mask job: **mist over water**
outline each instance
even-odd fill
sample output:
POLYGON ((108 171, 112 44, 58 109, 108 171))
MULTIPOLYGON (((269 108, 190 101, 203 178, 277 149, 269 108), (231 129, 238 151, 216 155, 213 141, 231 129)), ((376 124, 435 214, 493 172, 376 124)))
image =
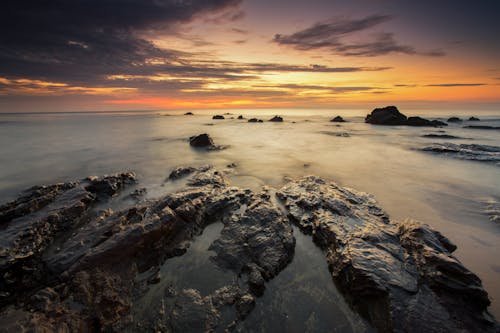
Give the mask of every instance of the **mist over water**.
MULTIPOLYGON (((46 184, 127 170, 135 171, 139 177, 139 187, 146 187, 150 198, 157 197, 183 186, 182 182, 164 182, 170 172, 175 166, 211 164, 221 169, 232 162, 238 166, 228 176, 233 185, 259 190, 263 185, 279 188, 289 179, 314 174, 373 195, 394 220, 414 219, 428 224, 441 232, 458 245, 456 256, 470 269, 480 277, 493 302, 491 310, 495 317, 500 318, 500 225, 490 220, 486 212, 488 204, 500 202, 500 168, 498 164, 456 159, 451 156, 420 151, 424 147, 435 143, 474 144, 500 147, 500 131, 465 129, 466 121, 443 128, 376 126, 363 123, 365 112, 331 111, 242 110, 236 111, 219 110, 218 113, 233 112, 223 120, 212 120, 211 116, 217 112, 199 111, 192 117, 173 112, 169 115, 153 113, 49 114, 0 115, 0 203, 12 199, 23 189, 38 184, 46 184), (218 145, 230 145, 226 150, 208 152, 192 149, 187 141, 190 136, 207 132, 218 145), (255 117, 266 120, 277 113, 284 117, 284 123, 249 123, 245 120, 228 119, 243 114, 246 118, 255 117), (421 137, 426 134, 453 135, 461 139, 449 139, 421 137), (339 113, 349 122, 340 124, 328 121, 339 113)), ((457 112, 441 116, 444 120, 453 115, 479 116, 482 121, 471 125, 500 126, 500 115, 484 115, 472 112, 457 112)), ((420 115, 405 110, 406 115, 420 115)))

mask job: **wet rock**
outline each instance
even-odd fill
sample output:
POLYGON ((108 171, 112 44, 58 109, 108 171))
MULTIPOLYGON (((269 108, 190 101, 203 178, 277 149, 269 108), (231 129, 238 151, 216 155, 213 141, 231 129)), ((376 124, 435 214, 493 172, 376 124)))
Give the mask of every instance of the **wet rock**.
POLYGON ((425 134, 421 137, 428 138, 446 139, 462 139, 461 137, 453 136, 454 135, 442 134, 425 134))
POLYGON ((469 160, 494 163, 500 166, 500 147, 494 146, 475 144, 457 144, 445 142, 446 143, 435 143, 422 149, 423 151, 435 153, 453 157, 458 159, 469 160))
POLYGON ((245 119, 243 116, 244 115, 240 115, 236 118, 240 120, 245 119))
POLYGON ((251 123, 263 122, 261 119, 253 118, 251 118, 247 121, 251 123))
POLYGON ((130 197, 135 200, 139 200, 144 197, 147 193, 147 189, 145 188, 139 188, 130 193, 129 197, 130 197))
POLYGON ((469 125, 467 126, 463 126, 463 128, 475 129, 488 130, 500 130, 500 127, 493 126, 481 125, 469 125))
POLYGON ((238 318, 243 319, 254 309, 255 305, 255 299, 252 295, 248 294, 244 294, 246 295, 241 296, 236 303, 236 307, 238 314, 238 318))
POLYGON ((191 112, 187 112, 183 114, 185 115, 189 115, 190 116, 195 115, 191 112))
POLYGON ((184 177, 190 174, 191 174, 197 170, 195 167, 185 166, 175 168, 169 175, 168 178, 170 180, 176 180, 184 177))
POLYGON ((272 122, 283 122, 283 118, 279 116, 275 115, 277 116, 275 116, 268 121, 272 122))
POLYGON ((331 122, 346 122, 341 116, 338 116, 334 117, 334 118, 329 121, 331 122))
POLYGON ((228 168, 234 169, 235 168, 238 166, 237 163, 233 163, 235 162, 231 163, 225 166, 228 168))
POLYGON ((462 122, 463 120, 457 117, 451 117, 446 121, 448 122, 452 122, 456 123, 458 122, 462 122))
POLYGON ((388 106, 387 107, 374 109, 370 114, 366 116, 365 121, 367 123, 381 125, 405 125, 407 118, 404 114, 400 113, 396 106, 388 106))
POLYGON ((478 277, 468 270, 451 254, 456 248, 451 242, 438 232, 425 225, 410 221, 395 223, 381 210, 371 196, 341 187, 317 177, 311 176, 288 184, 277 193, 288 211, 291 219, 304 231, 311 234, 316 244, 323 248, 334 280, 350 304, 380 332, 429 332, 476 331, 495 332, 499 326, 486 311, 489 301, 478 277))
POLYGON ((214 143, 212 139, 208 134, 204 133, 205 134, 200 134, 189 138, 190 142, 190 145, 194 147, 209 147, 214 146, 214 143))
POLYGON ((472 116, 467 120, 472 121, 480 121, 480 119, 476 117, 472 116))
POLYGON ((407 118, 404 114, 400 113, 396 106, 388 106, 387 107, 374 109, 371 114, 368 114, 365 119, 366 124, 367 123, 379 125, 402 125, 411 126, 432 127, 447 126, 447 124, 441 121, 437 120, 429 120, 419 117, 411 117, 407 118))
POLYGON ((100 177, 88 177, 87 179, 90 183, 86 188, 86 190, 95 194, 100 198, 110 197, 118 193, 124 186, 132 184, 136 182, 136 177, 134 173, 130 172, 115 175, 100 177))
POLYGON ((226 118, 222 115, 215 115, 211 118, 214 120, 222 120, 226 118))

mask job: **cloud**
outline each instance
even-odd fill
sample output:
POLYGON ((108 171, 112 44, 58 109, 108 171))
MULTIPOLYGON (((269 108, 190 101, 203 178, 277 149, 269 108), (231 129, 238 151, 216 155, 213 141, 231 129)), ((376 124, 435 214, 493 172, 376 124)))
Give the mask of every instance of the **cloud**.
POLYGON ((430 87, 468 87, 481 86, 488 85, 484 83, 441 83, 439 84, 429 84, 425 86, 430 87))
POLYGON ((333 19, 325 22, 317 23, 310 27, 288 35, 276 34, 273 41, 278 44, 291 47, 300 50, 329 49, 332 53, 344 56, 361 56, 370 57, 384 55, 392 53, 400 53, 410 55, 439 56, 446 55, 442 50, 420 51, 411 46, 398 43, 395 39, 393 33, 378 33, 374 35, 366 42, 350 42, 349 37, 355 36, 359 33, 364 32, 392 19, 392 17, 387 15, 373 15, 360 19, 349 20, 344 18, 333 19))
POLYGON ((249 31, 244 29, 236 28, 231 28, 230 31, 236 33, 246 35, 250 32, 249 31))

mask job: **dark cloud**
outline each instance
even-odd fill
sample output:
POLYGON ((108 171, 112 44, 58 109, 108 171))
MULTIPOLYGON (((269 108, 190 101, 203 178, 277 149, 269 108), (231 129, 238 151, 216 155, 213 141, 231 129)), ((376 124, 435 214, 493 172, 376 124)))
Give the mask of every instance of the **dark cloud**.
POLYGON ((415 84, 394 84, 394 87, 411 87, 409 88, 417 87, 417 85, 415 84))
POLYGON ((282 89, 305 90, 319 90, 331 93, 336 93, 334 94, 343 93, 353 92, 368 91, 378 89, 384 89, 379 87, 359 86, 336 86, 314 85, 290 84, 277 84, 275 85, 259 85, 254 87, 261 88, 275 88, 282 89))
POLYGON ((244 34, 245 35, 249 33, 248 30, 237 28, 234 28, 230 29, 230 31, 236 33, 240 34, 244 34))
POLYGON ((146 39, 139 37, 141 31, 149 31, 171 29, 178 23, 187 22, 202 14, 218 12, 237 7, 241 0, 193 0, 189 1, 169 0, 130 0, 126 1, 104 0, 47 1, 29 0, 7 0, 2 3, 0 14, 0 76, 36 78, 46 80, 58 80, 82 83, 93 83, 108 75, 129 72, 141 67, 146 67, 154 60, 166 63, 175 63, 181 52, 159 48, 146 39))
POLYGON ((236 40, 232 42, 235 44, 246 44, 247 42, 247 40, 245 39, 243 40, 236 40))
POLYGON ((366 42, 348 42, 348 37, 375 27, 385 22, 389 21, 392 17, 387 15, 374 15, 361 19, 348 20, 344 18, 331 20, 326 22, 317 23, 310 27, 300 31, 288 35, 276 34, 273 41, 278 44, 292 47, 299 50, 327 49, 338 55, 347 56, 376 56, 385 55, 391 53, 399 53, 411 55, 439 56, 443 56, 444 52, 439 50, 425 51, 420 51, 411 46, 398 43, 395 39, 393 33, 379 33, 373 36, 366 42))
POLYGON ((482 86, 487 85, 484 83, 442 83, 438 84, 431 84, 425 85, 428 87, 465 87, 482 86))

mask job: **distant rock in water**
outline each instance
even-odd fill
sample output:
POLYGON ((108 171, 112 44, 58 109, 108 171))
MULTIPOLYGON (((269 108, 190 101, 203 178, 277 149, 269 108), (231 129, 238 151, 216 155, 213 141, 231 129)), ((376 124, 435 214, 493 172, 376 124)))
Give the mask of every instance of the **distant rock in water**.
POLYGON ((424 134, 426 135, 422 135, 422 137, 427 138, 431 138, 448 139, 462 139, 461 137, 453 136, 454 135, 442 134, 424 134))
POLYGON ((248 121, 248 122, 253 123, 258 123, 256 122, 262 123, 263 121, 263 120, 255 118, 250 118, 248 121))
POLYGON ((212 139, 208 134, 204 133, 203 134, 192 136, 189 138, 190 144, 191 146, 196 147, 205 147, 214 146, 214 143, 212 139))
POLYGON ((467 126, 463 126, 463 128, 475 129, 488 130, 500 130, 500 127, 491 126, 481 125, 469 125, 467 126))
POLYGON ((494 163, 498 166, 500 166, 500 147, 486 145, 472 144, 457 144, 451 143, 445 142, 447 143, 435 143, 431 146, 425 147, 422 150, 424 151, 443 154, 459 159, 494 163))
POLYGON ((377 125, 400 125, 413 126, 432 127, 447 126, 447 124, 438 120, 429 120, 419 117, 411 117, 407 118, 404 114, 400 113, 396 106, 386 106, 388 107, 374 109, 371 114, 367 114, 364 122, 377 125))
POLYGON ((275 116, 268 121, 272 122, 283 122, 283 118, 280 116, 275 116))
POLYGON ((457 117, 451 117, 446 121, 449 122, 462 122, 462 119, 461 119, 457 117))
POLYGON ((243 116, 244 115, 240 115, 236 118, 240 120, 245 119, 243 116))
POLYGON ((334 118, 329 121, 331 122, 346 122, 341 116, 338 116, 334 117, 334 118))
POLYGON ((214 115, 212 118, 212 119, 217 120, 222 120, 226 118, 222 115, 214 115))
MULTIPOLYGON (((332 278, 354 311, 352 320, 361 323, 363 316, 378 332, 498 332, 499 326, 487 309, 490 302, 479 278, 452 255, 457 247, 445 236, 426 225, 412 221, 392 222, 372 196, 349 189, 313 176, 289 182, 274 195, 268 190, 257 192, 230 185, 222 172, 208 166, 201 168, 183 167, 178 173, 189 171, 186 187, 158 198, 131 205, 115 212, 110 209, 94 212, 107 202, 98 202, 98 196, 113 195, 130 183, 135 182, 135 175, 128 173, 31 188, 15 200, 0 206, 0 252, 1 302, 0 323, 5 331, 89 332, 166 331, 173 332, 240 331, 241 324, 260 302, 275 302, 274 295, 255 300, 266 292, 270 280, 280 275, 293 260, 296 243, 292 223, 309 235, 324 252, 316 252, 328 265, 332 278), (202 234, 206 227, 219 222, 222 229, 210 243, 211 259, 209 263, 186 261, 186 249, 195 236, 202 234), (223 271, 229 279, 213 279, 206 267, 223 271), (206 292, 199 291, 196 280, 185 278, 187 270, 210 289, 206 292), (170 280, 166 268, 174 261, 181 264, 173 273, 178 279, 170 280)), ((315 307, 329 315, 318 296, 305 288, 296 295, 316 298, 315 307)), ((279 318, 268 317, 276 326, 282 323, 279 318)), ((344 330, 345 326, 334 327, 326 331, 344 330)))
POLYGON ((480 119, 476 117, 472 116, 467 120, 472 121, 480 121, 480 119))
POLYGON ((195 115, 191 112, 187 112, 183 115, 195 115))

